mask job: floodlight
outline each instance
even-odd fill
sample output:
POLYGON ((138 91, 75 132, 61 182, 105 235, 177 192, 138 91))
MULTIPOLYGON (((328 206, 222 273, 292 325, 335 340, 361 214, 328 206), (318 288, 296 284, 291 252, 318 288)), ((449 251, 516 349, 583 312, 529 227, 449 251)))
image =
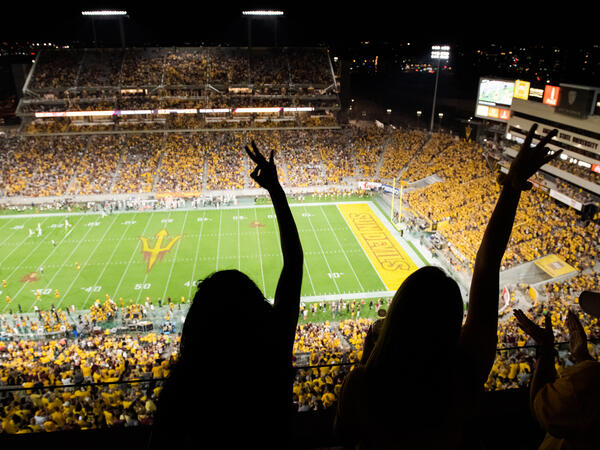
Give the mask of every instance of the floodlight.
POLYGON ((127 12, 122 10, 94 10, 90 11, 82 11, 82 15, 87 16, 123 16, 127 15, 127 12))
POLYGON ((283 11, 267 10, 257 10, 253 11, 243 11, 243 15, 250 16, 282 16, 284 15, 283 11))
POLYGON ((438 60, 442 59, 446 60, 449 59, 450 47, 446 45, 445 46, 435 45, 436 46, 432 46, 431 54, 431 58, 434 59, 438 59, 438 60))

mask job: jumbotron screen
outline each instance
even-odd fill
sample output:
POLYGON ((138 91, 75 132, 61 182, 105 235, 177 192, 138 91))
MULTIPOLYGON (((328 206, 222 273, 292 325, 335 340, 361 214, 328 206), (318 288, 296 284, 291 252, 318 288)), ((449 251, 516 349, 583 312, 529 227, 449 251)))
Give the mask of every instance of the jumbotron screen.
POLYGON ((504 80, 488 78, 480 78, 475 116, 481 118, 506 122, 510 117, 510 106, 512 103, 515 87, 515 82, 504 80))

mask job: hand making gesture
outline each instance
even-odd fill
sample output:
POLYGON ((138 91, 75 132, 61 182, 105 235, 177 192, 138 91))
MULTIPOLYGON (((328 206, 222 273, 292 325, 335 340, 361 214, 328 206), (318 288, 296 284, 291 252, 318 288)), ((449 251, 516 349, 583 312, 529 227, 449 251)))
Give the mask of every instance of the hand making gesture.
MULTIPOLYGON (((479 382, 483 385, 489 373, 496 355, 498 316, 498 307, 499 275, 502 259, 510 237, 522 191, 531 189, 532 184, 527 180, 544 165, 559 155, 560 151, 550 155, 546 145, 557 134, 557 130, 553 130, 543 137, 535 147, 530 146, 538 126, 535 123, 529 131, 507 174, 499 176, 498 181, 504 185, 486 229, 475 260, 467 317, 461 335, 461 346, 471 359, 476 362, 479 382)), ((529 330, 536 330, 530 326, 529 330)), ((523 320, 524 325, 529 323, 523 320)))
POLYGON ((587 336, 583 327, 578 317, 573 311, 569 309, 566 320, 566 325, 569 331, 569 341, 572 360, 576 363, 587 360, 593 360, 587 348, 587 336))
POLYGON ((253 140, 250 145, 245 147, 248 156, 256 163, 256 167, 250 175, 258 184, 269 192, 277 219, 283 258, 283 266, 274 297, 274 308, 276 312, 281 314, 287 324, 287 337, 289 349, 289 358, 291 362, 293 345, 298 318, 303 269, 303 252, 297 228, 284 191, 278 179, 277 171, 274 161, 274 153, 272 150, 267 161, 253 140))
POLYGON ((543 328, 535 323, 524 314, 522 310, 516 309, 514 311, 514 315, 518 323, 518 326, 529 336, 534 339, 537 345, 547 348, 553 348, 554 344, 554 336, 552 328, 552 324, 550 314, 545 314, 545 327, 543 328))
POLYGON ((558 129, 554 129, 539 141, 535 147, 530 146, 537 127, 535 123, 530 129, 521 147, 519 152, 511 164, 508 174, 500 178, 499 183, 510 186, 517 191, 528 190, 532 188, 532 184, 527 180, 539 170, 544 165, 557 157, 562 151, 562 149, 550 155, 548 149, 544 146, 558 133, 558 129))
POLYGON ((252 148, 246 145, 245 149, 250 158, 256 163, 256 167, 250 175, 260 186, 270 191, 273 188, 279 184, 276 167, 274 161, 274 153, 272 149, 268 160, 264 157, 257 147, 254 141, 251 142, 252 148))

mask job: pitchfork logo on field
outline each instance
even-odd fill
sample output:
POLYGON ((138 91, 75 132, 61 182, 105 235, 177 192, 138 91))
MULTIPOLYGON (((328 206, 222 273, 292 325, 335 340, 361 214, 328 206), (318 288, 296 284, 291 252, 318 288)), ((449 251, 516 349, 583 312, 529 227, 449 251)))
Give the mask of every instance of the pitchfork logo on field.
POLYGON ((168 235, 167 229, 163 229, 155 235, 156 241, 154 246, 152 249, 148 243, 148 239, 144 237, 140 237, 142 244, 142 252, 147 262, 147 272, 151 272, 150 271, 157 260, 162 260, 165 254, 171 250, 176 242, 183 236, 181 235, 175 236, 167 243, 165 247, 162 248, 163 242, 168 235))

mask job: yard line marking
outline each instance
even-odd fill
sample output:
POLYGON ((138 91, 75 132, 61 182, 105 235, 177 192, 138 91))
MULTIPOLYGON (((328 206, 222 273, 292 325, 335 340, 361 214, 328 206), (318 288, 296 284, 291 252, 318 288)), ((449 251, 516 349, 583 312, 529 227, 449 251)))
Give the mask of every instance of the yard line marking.
MULTIPOLYGON (((241 247, 240 238, 241 240, 240 233, 240 220, 237 220, 237 231, 238 251, 238 270, 241 270, 241 256, 240 258, 241 251, 241 247)), ((239 207, 236 214, 239 216, 240 215, 239 211, 239 207)))
MULTIPOLYGON (((104 265, 104 267, 102 271, 93 284, 93 286, 96 286, 100 280, 106 269, 109 265, 119 244, 117 244, 111 255, 107 261, 104 265)), ((91 289, 82 305, 82 309, 85 309, 89 298, 93 294, 91 289)), ((113 221, 110 225, 105 231, 103 238, 107 232, 111 229, 115 222, 118 216, 116 214, 113 221)), ((94 254, 99 246, 99 244, 97 244, 94 250, 94 254)), ((89 256, 88 261, 90 259, 92 255, 89 256)), ((78 271, 78 277, 81 271, 78 271)), ((87 260, 86 263, 87 265, 87 260)))
MULTIPOLYGON (((82 239, 78 241, 77 245, 75 247, 71 252, 68 257, 63 260, 63 262, 50 280, 46 285, 46 288, 48 288, 54 279, 62 269, 73 254, 79 247, 84 241, 84 239, 91 231, 93 227, 89 227, 82 239)), ((58 310, 60 306, 66 297, 68 292, 69 292, 73 282, 72 282, 68 289, 63 295, 55 308, 58 310)), ((34 306, 37 301, 37 298, 34 302, 34 306)), ((67 234, 64 239, 69 235, 67 234)), ((71 231, 74 229, 72 227, 71 231)))
MULTIPOLYGON (((137 253, 138 245, 136 245, 133 250, 130 257, 125 270, 122 275, 116 288, 113 294, 112 298, 115 298, 124 279, 129 270, 132 261, 135 254, 137 253)), ((143 231, 141 234, 144 236, 151 221, 154 214, 154 210, 147 222, 143 231)), ((139 242, 139 236, 137 239, 138 239, 139 242)), ((137 217, 137 212, 136 215, 137 217)))
MULTIPOLYGON (((336 233, 334 231, 333 233, 334 235, 336 240, 344 255, 346 260, 348 263, 355 277, 359 284, 361 291, 364 291, 364 288, 359 278, 356 273, 352 264, 349 259, 347 254, 345 250, 341 244, 336 233)), ((329 225, 331 226, 330 222, 322 206, 321 205, 320 209, 328 224, 329 225)))
MULTIPOLYGON (((276 232, 278 243, 279 241, 279 246, 280 250, 279 255, 282 256, 279 229, 278 223, 276 220, 276 215, 272 213, 272 218, 276 232)), ((303 265, 306 270, 313 292, 314 295, 318 295, 316 293, 315 287, 310 274, 306 260, 306 258, 303 258, 303 265)), ((313 252, 304 252, 303 251, 304 255, 310 254, 313 252)), ((299 232, 300 234, 300 229, 299 232)))
MULTIPOLYGON (((260 264, 262 281, 263 289, 263 296, 265 292, 266 294, 266 287, 264 273, 264 271, 262 253, 260 235, 259 231, 259 227, 256 227, 256 233, 258 241, 258 251, 260 264)), ((255 219, 258 223, 257 211, 254 208, 255 219)))
MULTIPOLYGON (((196 280, 196 276, 195 275, 198 258, 199 251, 202 234, 205 221, 206 220, 202 220, 200 231, 198 238, 196 249, 192 273, 192 280, 196 280)), ((191 282, 189 287, 188 294, 188 298, 192 297, 191 296, 192 284, 191 282)), ((206 210, 204 210, 203 213, 203 219, 207 218, 206 217, 206 210)))
MULTIPOLYGON (((99 240, 98 243, 92 252, 90 252, 89 256, 85 263, 84 262, 83 266, 87 266, 90 260, 102 241, 103 240, 99 240)), ((67 290, 64 295, 63 298, 64 300, 67 296, 67 292, 69 292, 73 285, 77 280, 81 274, 81 270, 79 270, 76 276, 67 290)), ((109 230, 112 226, 112 223, 111 226, 107 227, 105 231, 103 237, 104 235, 105 237, 109 230)), ((117 217, 115 214, 115 218, 113 221, 113 225, 117 217)), ((81 304, 82 308, 83 310, 83 304, 82 306, 81 304)), ((84 241, 83 238, 82 241, 84 241)))
MULTIPOLYGON (((33 251, 29 253, 26 258, 23 259, 21 264, 18 265, 9 276, 9 277, 13 275, 15 271, 19 269, 23 264, 39 247, 50 236, 50 232, 38 244, 33 251)), ((50 252, 40 265, 42 268, 47 259, 48 260, 56 250, 60 244, 62 244, 66 238, 65 235, 61 240, 57 246, 53 247, 52 251, 50 252)), ((23 283, 23 285, 13 297, 13 302, 21 292, 27 285, 27 283, 23 283)), ((77 223, 78 224, 83 219, 83 215, 77 223)), ((3 309, 3 312, 8 306, 7 304, 3 309)), ((33 307, 35 301, 31 306, 33 307)))
MULTIPOLYGON (((136 304, 139 304, 139 300, 142 294, 143 289, 139 289, 138 295, 136 299, 136 304)), ((146 271, 142 285, 142 286, 145 285, 148 277, 149 272, 146 271)), ((167 221, 171 218, 171 211, 169 211, 168 214, 167 221)), ((162 220, 161 223, 163 223, 162 220)), ((170 223, 168 222, 165 223, 170 223)))
MULTIPOLYGON (((319 239, 315 229, 312 223, 310 216, 306 216, 313 230, 313 232, 318 243, 324 259, 327 265, 330 274, 333 272, 326 256, 319 239)), ((335 278, 331 278, 333 281, 335 286, 338 291, 339 295, 341 292, 335 278)), ((305 212, 308 213, 305 206, 305 212)))
MULTIPOLYGON (((28 236, 21 241, 17 246, 16 244, 15 249, 14 249, 9 253, 0 261, 0 265, 15 251, 30 237, 28 236)), ((18 230, 14 230, 0 245, 1 246, 16 233, 17 233, 18 230)), ((45 238, 41 241, 45 240, 45 238)), ((29 256, 28 254, 27 259, 29 256)), ((45 218, 44 223, 46 219, 45 218)), ((22 262, 24 261, 23 259, 22 262)), ((21 265, 17 266, 18 267, 21 265)))
MULTIPOLYGON (((4 245, 12 236, 14 234, 19 230, 17 229, 14 230, 14 231, 1 242, 0 241, 0 246, 4 245)), ((13 221, 15 219, 11 219, 10 221, 8 221, 0 227, 0 230, 2 230, 7 226, 11 224, 11 221, 13 221)))
POLYGON ((220 250, 221 227, 222 221, 222 209, 220 209, 219 222, 219 231, 217 243, 217 247, 216 264, 215 271, 218 271, 219 264, 220 250))
MULTIPOLYGON (((169 285, 172 275, 174 265, 177 259, 177 257, 178 251, 181 245, 180 242, 175 251, 175 254, 172 261, 171 267, 167 281, 165 285, 165 288, 163 294, 163 298, 165 298, 169 285)), ((186 211, 182 227, 180 233, 180 235, 182 235, 185 228, 185 224, 186 224, 189 211, 186 211)))

